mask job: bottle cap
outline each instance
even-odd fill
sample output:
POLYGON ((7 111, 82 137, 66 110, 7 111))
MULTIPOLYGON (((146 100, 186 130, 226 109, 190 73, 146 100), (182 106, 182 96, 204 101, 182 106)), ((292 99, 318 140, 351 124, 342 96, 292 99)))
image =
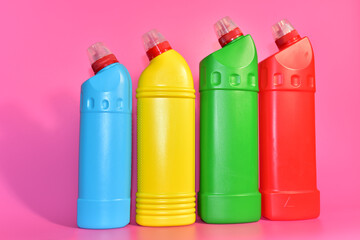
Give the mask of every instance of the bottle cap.
POLYGON ((88 56, 93 70, 95 74, 105 67, 111 64, 118 62, 114 54, 101 42, 97 42, 89 47, 87 51, 88 52, 88 56))
POLYGON ((232 21, 230 17, 226 16, 218 21, 214 24, 214 29, 218 38, 220 45, 223 47, 227 44, 240 36, 244 35, 243 34, 238 26, 232 21))
POLYGON ((143 42, 146 53, 149 59, 150 60, 151 60, 157 56, 167 51, 172 49, 169 43, 161 33, 155 29, 152 30, 144 34, 142 37, 143 42))
POLYGON ((283 19, 272 26, 272 30, 273 36, 277 45, 280 49, 282 49, 290 45, 296 41, 300 39, 300 35, 298 33, 292 25, 287 19, 283 19))

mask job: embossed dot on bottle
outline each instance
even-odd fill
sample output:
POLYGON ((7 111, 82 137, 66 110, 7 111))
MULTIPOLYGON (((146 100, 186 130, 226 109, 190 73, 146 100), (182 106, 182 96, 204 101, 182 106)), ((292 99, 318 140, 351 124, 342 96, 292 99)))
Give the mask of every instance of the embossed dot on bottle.
POLYGON ((123 108, 123 100, 120 98, 118 98, 116 104, 116 109, 118 110, 122 110, 123 108))
POLYGON ((247 82, 248 86, 252 87, 256 87, 256 79, 255 74, 251 73, 249 73, 247 78, 247 82))
POLYGON ((282 74, 278 73, 275 73, 273 77, 273 83, 275 86, 279 86, 283 84, 283 81, 282 74))
POLYGON ((315 85, 315 80, 313 76, 311 75, 309 75, 308 78, 308 87, 309 87, 313 88, 315 85))
POLYGON ((240 76, 237 74, 232 74, 230 77, 229 81, 231 86, 236 86, 240 85, 240 76))
POLYGON ((301 81, 299 76, 298 75, 294 75, 292 76, 291 77, 291 85, 294 87, 299 87, 301 85, 301 81))
POLYGON ((94 99, 92 98, 88 98, 86 102, 86 105, 87 109, 91 110, 92 109, 94 108, 94 99))
POLYGON ((109 107, 109 101, 106 99, 103 100, 101 105, 103 110, 107 110, 109 107))
POLYGON ((220 85, 221 83, 221 74, 218 72, 216 71, 212 73, 211 76, 211 85, 216 86, 220 85))

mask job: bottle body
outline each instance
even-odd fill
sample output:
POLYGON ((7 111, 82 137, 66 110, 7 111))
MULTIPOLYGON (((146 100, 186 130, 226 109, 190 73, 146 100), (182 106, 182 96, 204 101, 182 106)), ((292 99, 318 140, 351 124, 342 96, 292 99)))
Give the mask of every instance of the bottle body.
POLYGON ((136 203, 136 222, 141 225, 148 226, 171 226, 191 224, 195 222, 195 93, 191 73, 184 59, 175 50, 170 50, 152 59, 140 77, 137 92, 137 100, 138 168, 138 189, 136 203))
POLYGON ((263 205, 262 216, 272 220, 292 220, 314 218, 318 216, 320 211, 320 195, 316 185, 315 122, 315 73, 313 51, 309 40, 305 37, 265 60, 259 64, 259 83, 260 88, 259 97, 260 156, 260 188, 263 205))
POLYGON ((122 227, 128 224, 130 219, 130 197, 131 175, 131 118, 132 106, 131 79, 125 67, 118 63, 113 63, 100 71, 93 77, 83 83, 81 90, 81 94, 80 139, 79 164, 79 187, 78 210, 78 226, 82 228, 101 229, 122 227))
POLYGON ((200 175, 199 210, 200 217, 207 223, 232 223, 251 222, 259 220, 261 215, 261 198, 258 187, 258 83, 257 52, 250 34, 235 40, 221 49, 211 54, 201 61, 200 66, 200 175))

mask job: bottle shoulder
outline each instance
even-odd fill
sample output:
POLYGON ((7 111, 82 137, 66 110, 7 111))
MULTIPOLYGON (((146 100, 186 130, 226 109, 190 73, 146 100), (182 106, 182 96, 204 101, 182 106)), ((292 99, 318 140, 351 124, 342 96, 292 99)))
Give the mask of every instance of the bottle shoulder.
POLYGON ((314 63, 314 55, 312 47, 310 41, 307 37, 303 37, 302 39, 286 48, 274 54, 260 62, 260 67, 271 66, 275 66, 277 65, 283 69, 295 71, 299 70, 301 71, 306 69, 310 67, 311 68, 314 63))
POLYGON ((305 37, 302 39, 277 53, 276 53, 259 63, 259 80, 260 92, 269 90, 306 91, 315 92, 315 75, 314 54, 309 38, 305 37))
POLYGON ((192 75, 189 67, 187 63, 183 57, 179 53, 174 50, 170 50, 165 52, 151 60, 149 64, 142 73, 139 79, 138 88, 159 87, 185 88, 189 88, 193 89, 194 85, 192 75))
POLYGON ((88 90, 102 92, 107 92, 116 91, 120 87, 124 87, 128 85, 131 87, 131 80, 130 75, 127 69, 122 64, 118 63, 114 63, 106 67, 97 73, 97 74, 90 78, 82 84, 82 90, 88 90))
POLYGON ((204 67, 209 68, 217 67, 221 66, 225 68, 233 68, 238 69, 246 67, 252 64, 257 61, 257 53, 256 49, 255 44, 251 36, 252 35, 246 35, 234 41, 235 42, 230 43, 222 48, 210 54, 206 57, 200 62, 200 66, 204 65, 204 67))
POLYGON ((114 63, 104 68, 95 75, 83 83, 81 87, 80 108, 81 112, 114 112, 131 113, 132 109, 132 88, 131 79, 128 71, 122 64, 114 63))
POLYGON ((200 62, 200 73, 199 90, 201 91, 219 89, 235 90, 254 91, 258 91, 258 67, 257 54, 254 42, 250 35, 247 35, 240 38, 209 55, 200 62))

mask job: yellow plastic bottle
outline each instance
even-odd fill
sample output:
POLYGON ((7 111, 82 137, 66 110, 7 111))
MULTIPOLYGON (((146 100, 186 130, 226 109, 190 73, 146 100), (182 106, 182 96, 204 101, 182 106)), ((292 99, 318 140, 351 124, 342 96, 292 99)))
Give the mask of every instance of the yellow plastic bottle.
POLYGON ((144 44, 150 63, 140 76, 137 92, 137 128, 138 170, 138 191, 136 195, 136 221, 139 225, 148 226, 175 226, 193 224, 196 218, 195 211, 195 94, 194 85, 190 69, 182 56, 171 48, 169 44, 159 32, 153 30, 143 35, 144 44))

